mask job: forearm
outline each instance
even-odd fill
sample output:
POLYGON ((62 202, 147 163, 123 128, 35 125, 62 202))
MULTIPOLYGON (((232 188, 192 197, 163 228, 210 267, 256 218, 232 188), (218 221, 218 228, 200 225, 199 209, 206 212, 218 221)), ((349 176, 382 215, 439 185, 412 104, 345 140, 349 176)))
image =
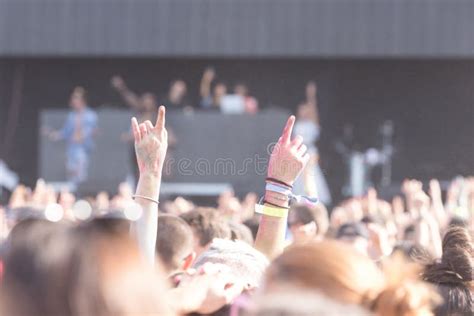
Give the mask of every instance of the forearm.
POLYGON ((432 251, 436 259, 437 258, 441 258, 442 254, 442 241, 438 223, 436 221, 433 217, 432 219, 428 220, 428 224, 431 243, 432 247, 432 251))
POLYGON ((432 206, 431 205, 432 211, 436 219, 438 224, 441 228, 445 228, 447 226, 448 222, 447 216, 443 205, 438 205, 434 204, 432 206))
MULTIPOLYGON (((255 243, 255 248, 263 253, 270 259, 274 258, 283 252, 285 245, 285 239, 287 223, 287 216, 281 217, 277 217, 265 215, 262 215, 260 221, 255 243)), ((272 192, 266 191, 265 196, 265 200, 273 204, 283 207, 288 207, 288 198, 283 195, 272 192)))
POLYGON ((318 125, 320 124, 319 115, 318 107, 317 102, 317 98, 313 101, 315 102, 311 102, 311 117, 314 123, 316 123, 318 125))
POLYGON ((211 82, 209 82, 204 79, 202 79, 200 86, 200 96, 203 98, 209 97, 210 96, 210 92, 211 82))
POLYGON ((119 89, 117 89, 118 93, 120 94, 122 98, 126 103, 129 106, 133 108, 137 108, 139 105, 139 103, 138 96, 132 91, 127 87, 126 86, 119 89))
POLYGON ((140 249, 149 262, 153 264, 155 257, 155 250, 158 222, 158 204, 149 200, 139 197, 141 196, 153 199, 158 201, 161 181, 161 175, 159 174, 141 173, 139 179, 136 191, 136 197, 135 199, 136 203, 140 205, 142 209, 142 215, 133 225, 134 230, 140 249))

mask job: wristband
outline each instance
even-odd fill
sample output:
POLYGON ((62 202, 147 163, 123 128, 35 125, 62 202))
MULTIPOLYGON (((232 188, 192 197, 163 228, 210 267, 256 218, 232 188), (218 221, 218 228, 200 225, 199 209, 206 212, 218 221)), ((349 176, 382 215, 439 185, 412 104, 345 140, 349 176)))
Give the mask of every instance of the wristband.
MULTIPOLYGON (((280 194, 270 194, 269 196, 273 197, 272 198, 272 199, 285 202, 287 202, 291 199, 289 197, 285 195, 283 196, 280 194)), ((273 193, 277 193, 275 192, 269 191, 265 194, 267 195, 269 192, 273 193)))
POLYGON ((270 183, 267 182, 265 189, 266 190, 272 192, 274 192, 287 196, 289 200, 295 201, 297 203, 302 203, 312 205, 316 204, 318 201, 318 199, 312 197, 300 195, 296 195, 292 193, 291 189, 282 186, 278 184, 270 183))
POLYGON ((292 198, 294 196, 291 190, 292 189, 275 184, 267 182, 266 185, 265 190, 274 192, 282 194, 287 196, 290 198, 292 198))
POLYGON ((131 197, 135 200, 136 198, 140 198, 148 201, 156 203, 158 205, 159 205, 159 201, 152 198, 140 195, 134 195, 131 197))
POLYGON ((283 185, 291 189, 293 188, 293 186, 286 183, 282 181, 281 181, 274 178, 268 177, 266 179, 267 183, 269 181, 273 182, 277 184, 283 185))
POLYGON ((277 207, 266 205, 256 204, 255 207, 255 211, 256 213, 268 216, 280 218, 284 218, 287 217, 288 213, 288 209, 287 208, 277 207))
POLYGON ((282 206, 269 202, 265 200, 263 200, 263 203, 266 204, 271 205, 269 206, 280 208, 289 209, 289 207, 286 207, 282 206))

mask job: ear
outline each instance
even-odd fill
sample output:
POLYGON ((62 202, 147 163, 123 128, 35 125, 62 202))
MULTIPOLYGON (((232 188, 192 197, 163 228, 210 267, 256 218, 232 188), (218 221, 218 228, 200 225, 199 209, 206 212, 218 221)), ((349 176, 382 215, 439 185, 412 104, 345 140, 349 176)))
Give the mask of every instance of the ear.
POLYGON ((316 228, 316 223, 313 221, 304 225, 302 225, 297 229, 299 230, 306 235, 310 236, 312 235, 316 235, 317 227, 316 228))
POLYGON ((192 252, 182 260, 181 270, 184 271, 190 269, 196 258, 196 252, 192 251, 194 252, 192 252))

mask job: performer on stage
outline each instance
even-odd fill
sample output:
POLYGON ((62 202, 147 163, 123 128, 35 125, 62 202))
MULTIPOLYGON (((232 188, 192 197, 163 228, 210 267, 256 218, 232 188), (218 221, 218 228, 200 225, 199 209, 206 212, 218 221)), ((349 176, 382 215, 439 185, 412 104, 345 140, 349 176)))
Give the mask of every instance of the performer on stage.
POLYGON ((87 179, 90 153, 94 146, 94 134, 97 127, 98 118, 96 112, 89 108, 87 104, 86 92, 84 88, 80 87, 76 87, 73 91, 70 98, 70 106, 72 109, 69 113, 62 129, 58 131, 53 131, 49 134, 49 138, 54 141, 63 140, 67 141, 66 160, 67 180, 75 184, 79 184, 87 179))
POLYGON ((332 202, 331 195, 326 181, 319 165, 319 156, 316 144, 320 136, 320 130, 319 115, 317 103, 317 84, 313 81, 309 81, 306 86, 306 99, 298 106, 296 122, 294 128, 295 135, 300 135, 304 138, 304 143, 307 147, 311 158, 299 180, 295 182, 294 189, 296 194, 306 194, 312 196, 317 196, 322 203, 327 205, 332 202))
MULTIPOLYGON (((124 79, 120 76, 116 75, 111 78, 111 85, 120 95, 125 102, 135 113, 133 114, 139 123, 142 123, 148 120, 153 121, 157 114, 158 107, 156 95, 150 92, 145 92, 139 96, 128 87, 124 79)), ((169 96, 163 103, 168 106, 182 109, 186 106, 183 105, 184 95, 186 91, 186 84, 181 80, 176 80, 171 86, 169 96)), ((163 178, 168 180, 172 175, 172 168, 168 165, 168 161, 171 161, 176 142, 176 140, 173 131, 169 126, 168 131, 168 153, 166 159, 165 167, 163 171, 163 178)), ((138 170, 135 151, 133 143, 133 136, 130 130, 128 131, 121 136, 122 141, 130 144, 131 149, 130 154, 133 178, 137 178, 138 174, 138 170)))

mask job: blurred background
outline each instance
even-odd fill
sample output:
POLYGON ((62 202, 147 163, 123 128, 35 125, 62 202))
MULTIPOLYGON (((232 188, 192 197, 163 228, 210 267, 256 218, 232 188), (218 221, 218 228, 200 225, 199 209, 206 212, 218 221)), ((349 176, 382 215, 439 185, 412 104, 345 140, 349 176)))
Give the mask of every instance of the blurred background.
POLYGON ((426 181, 434 177, 447 181, 458 175, 468 175, 474 172, 474 32, 474 2, 462 0, 352 0, 222 0, 157 0, 0 0, 0 158, 22 183, 32 186, 39 176, 56 183, 67 182, 64 164, 66 144, 51 142, 43 133, 44 129, 61 128, 66 118, 71 91, 81 85, 87 92, 89 105, 99 116, 88 179, 77 187, 78 196, 104 189, 112 193, 121 181, 133 179, 131 145, 124 139, 132 112, 111 82, 113 76, 120 76, 130 90, 140 94, 151 91, 159 101, 169 99, 170 89, 178 79, 186 84, 185 107, 169 107, 169 126, 177 138, 171 154, 175 161, 190 159, 194 170, 189 174, 172 169, 162 188, 168 196, 183 195, 203 199, 212 198, 230 187, 238 194, 263 191, 264 174, 259 174, 253 165, 242 174, 220 172, 196 173, 195 162, 202 158, 214 165, 216 159, 232 159, 239 170, 247 158, 266 157, 268 145, 276 139, 288 114, 295 113, 306 97, 306 86, 309 81, 317 82, 317 101, 321 134, 317 144, 321 169, 328 183, 334 202, 352 194, 347 188, 359 169, 365 185, 376 186, 383 197, 395 194, 404 178, 411 177, 426 181), (203 75, 209 66, 214 70, 213 88, 220 82, 227 87, 227 95, 233 95, 233 87, 241 82, 258 102, 258 111, 232 110, 232 98, 227 109, 210 110, 203 107, 201 91, 203 75), (205 184, 195 191, 196 183, 205 184))

